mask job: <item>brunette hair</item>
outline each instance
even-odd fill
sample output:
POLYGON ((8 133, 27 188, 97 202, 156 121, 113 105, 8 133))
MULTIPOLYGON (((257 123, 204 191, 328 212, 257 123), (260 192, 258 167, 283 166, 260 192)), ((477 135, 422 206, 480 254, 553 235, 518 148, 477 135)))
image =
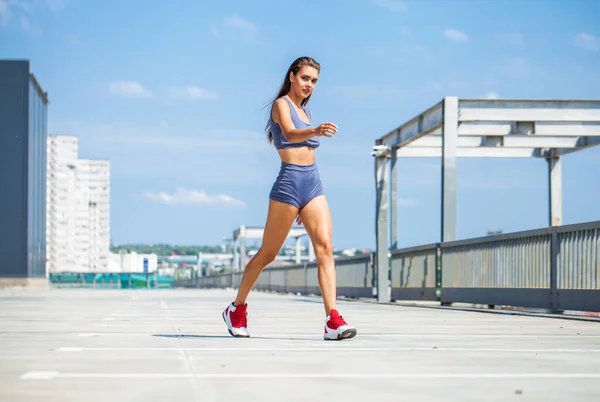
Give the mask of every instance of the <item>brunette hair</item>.
MULTIPOLYGON (((278 94, 267 104, 269 112, 269 118, 265 130, 267 133, 269 143, 272 143, 273 137, 271 130, 271 119, 270 119, 274 102, 279 98, 287 94, 291 89, 290 73, 297 74, 303 66, 307 66, 315 68, 320 73, 320 64, 312 58, 307 56, 298 58, 292 63, 288 69, 278 94)), ((307 104, 312 94, 302 100, 302 106, 307 104)))

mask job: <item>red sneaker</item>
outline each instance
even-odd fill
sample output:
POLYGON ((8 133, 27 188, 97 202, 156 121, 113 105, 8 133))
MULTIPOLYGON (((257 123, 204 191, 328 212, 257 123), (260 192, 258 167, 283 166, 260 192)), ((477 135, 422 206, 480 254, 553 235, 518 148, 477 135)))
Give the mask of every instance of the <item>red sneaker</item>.
POLYGON ((336 340, 349 339, 354 337, 357 333, 356 328, 346 323, 342 316, 340 316, 337 310, 333 309, 330 312, 330 316, 326 317, 324 332, 324 340, 336 340))
POLYGON ((247 329, 247 304, 236 306, 232 303, 223 311, 222 315, 223 319, 227 325, 228 331, 232 336, 237 337, 250 337, 249 333, 247 329))

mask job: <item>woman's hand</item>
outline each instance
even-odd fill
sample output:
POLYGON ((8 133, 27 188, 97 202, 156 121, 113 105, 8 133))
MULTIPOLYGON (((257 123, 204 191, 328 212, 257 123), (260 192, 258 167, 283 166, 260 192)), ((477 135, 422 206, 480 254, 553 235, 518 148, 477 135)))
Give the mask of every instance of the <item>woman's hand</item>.
POLYGON ((316 128, 317 133, 315 134, 318 136, 324 136, 328 138, 330 138, 337 133, 338 129, 337 125, 333 123, 329 122, 325 122, 320 125, 316 128))
POLYGON ((298 225, 302 225, 302 220, 299 214, 296 218, 296 222, 298 225))

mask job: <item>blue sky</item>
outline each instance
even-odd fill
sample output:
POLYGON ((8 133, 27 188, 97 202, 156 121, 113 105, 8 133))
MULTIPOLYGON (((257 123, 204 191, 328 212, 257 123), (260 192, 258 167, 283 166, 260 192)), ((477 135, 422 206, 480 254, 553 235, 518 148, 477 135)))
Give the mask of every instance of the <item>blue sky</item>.
MULTIPOLYGON (((0 0, 0 58, 30 58, 33 70, 51 99, 49 114, 50 135, 74 135, 80 138, 80 157, 111 160, 111 235, 113 242, 218 244, 240 225, 264 225, 269 191, 280 166, 277 152, 264 140, 265 104, 275 94, 289 64, 298 56, 311 55, 322 64, 321 78, 310 104, 315 122, 334 121, 340 129, 336 138, 323 140, 316 157, 332 211, 334 247, 374 248, 374 177, 371 150, 374 140, 447 96, 518 98, 598 98, 600 91, 600 3, 586 0, 546 1, 451 1, 367 0, 339 2, 155 1, 138 2, 65 0, 0 0)), ((458 238, 481 236, 489 229, 508 232, 542 227, 547 224, 547 181, 545 160, 460 160, 458 164, 458 238)), ((440 228, 440 162, 434 159, 400 160, 399 244, 407 246, 438 241, 440 228)), ((599 220, 600 146, 563 158, 564 223, 599 220)))

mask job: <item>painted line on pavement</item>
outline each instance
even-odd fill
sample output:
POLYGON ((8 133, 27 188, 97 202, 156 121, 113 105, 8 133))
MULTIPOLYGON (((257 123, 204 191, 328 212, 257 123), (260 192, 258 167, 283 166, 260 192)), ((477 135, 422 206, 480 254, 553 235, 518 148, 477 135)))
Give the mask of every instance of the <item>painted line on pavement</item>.
POLYGON ((29 371, 21 376, 20 380, 83 379, 180 379, 197 378, 248 379, 313 379, 336 378, 372 379, 496 379, 600 379, 600 373, 554 373, 548 372, 530 373, 408 373, 291 373, 181 373, 81 373, 51 371, 29 371))
POLYGON ((535 349, 529 348, 525 349, 513 348, 472 348, 450 347, 353 347, 345 347, 315 346, 313 347, 188 347, 184 348, 178 347, 61 347, 56 350, 59 352, 79 352, 128 351, 132 352, 163 351, 221 351, 225 352, 230 351, 234 352, 239 351, 287 351, 291 352, 324 351, 403 351, 407 352, 420 351, 443 352, 481 352, 504 353, 600 353, 600 349, 587 349, 583 348, 575 349, 563 348, 535 349))

